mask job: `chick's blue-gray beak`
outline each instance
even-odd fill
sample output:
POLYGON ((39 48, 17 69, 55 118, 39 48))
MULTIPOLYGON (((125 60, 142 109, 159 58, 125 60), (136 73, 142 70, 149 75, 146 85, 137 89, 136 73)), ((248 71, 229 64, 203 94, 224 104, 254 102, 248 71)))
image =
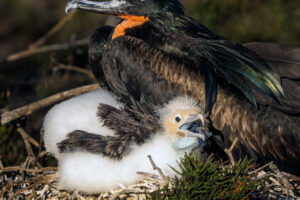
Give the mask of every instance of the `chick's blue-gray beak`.
POLYGON ((124 0, 115 0, 99 1, 79 0, 68 0, 65 10, 66 14, 67 14, 71 11, 76 9, 105 14, 117 14, 124 13, 127 7, 131 5, 130 4, 124 0))
POLYGON ((187 117, 183 123, 179 128, 179 130, 183 131, 186 135, 184 137, 172 143, 172 147, 180 154, 183 155, 186 153, 190 153, 191 151, 195 151, 202 154, 205 146, 206 144, 206 140, 209 136, 209 134, 202 130, 202 129, 204 125, 204 118, 202 114, 192 114, 187 117))
POLYGON ((199 114, 192 114, 188 116, 188 117, 179 128, 179 130, 181 130, 185 132, 186 134, 186 136, 193 137, 198 137, 204 140, 208 136, 202 129, 202 128, 204 125, 204 120, 203 115, 199 114))

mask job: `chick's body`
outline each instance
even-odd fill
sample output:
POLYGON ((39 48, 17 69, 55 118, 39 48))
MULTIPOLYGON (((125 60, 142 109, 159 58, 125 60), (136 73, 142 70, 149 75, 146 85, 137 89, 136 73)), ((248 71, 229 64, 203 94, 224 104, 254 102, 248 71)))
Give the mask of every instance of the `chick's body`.
MULTIPOLYGON (((103 95, 103 91, 98 91, 78 97, 75 97, 52 108, 45 120, 44 126, 46 135, 44 136, 47 151, 51 152, 58 160, 58 164, 60 184, 64 189, 81 191, 87 193, 97 193, 118 188, 120 184, 126 186, 136 182, 142 178, 135 172, 140 171, 151 173, 156 173, 149 161, 147 155, 151 155, 156 165, 160 167, 165 174, 172 177, 177 174, 168 166, 171 166, 178 170, 177 159, 184 154, 181 152, 188 152, 197 147, 197 139, 193 139, 192 145, 183 139, 184 132, 179 130, 179 128, 190 114, 195 114, 201 111, 200 107, 193 101, 184 97, 177 98, 171 101, 158 110, 163 131, 156 133, 152 133, 149 139, 142 145, 132 144, 130 145, 128 154, 118 160, 100 154, 91 153, 81 149, 74 151, 63 153, 57 153, 57 149, 53 148, 53 144, 57 143, 66 138, 68 133, 78 129, 102 135, 111 135, 111 129, 107 133, 105 128, 96 115, 98 104, 104 102, 103 95), (89 120, 86 127, 81 123, 68 123, 71 121, 77 122, 81 117, 87 117, 79 112, 80 110, 69 115, 71 104, 73 108, 80 107, 87 113, 90 113, 89 120), (89 104, 92 97, 97 103, 89 104), (55 130, 65 130, 68 132, 58 131, 55 130), (61 120, 57 124, 57 119, 61 120), (58 142, 53 140, 58 138, 58 142), (87 106, 82 106, 86 103, 87 106)), ((114 107, 121 107, 121 103, 115 102, 114 107)), ((109 92, 105 91, 106 99, 109 92)))

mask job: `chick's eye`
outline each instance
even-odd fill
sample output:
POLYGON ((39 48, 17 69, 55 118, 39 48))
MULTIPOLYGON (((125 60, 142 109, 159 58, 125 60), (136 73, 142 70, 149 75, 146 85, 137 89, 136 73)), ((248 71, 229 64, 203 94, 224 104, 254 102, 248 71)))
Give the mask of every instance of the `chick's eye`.
POLYGON ((181 121, 181 117, 180 116, 176 116, 175 119, 176 122, 180 122, 181 121))

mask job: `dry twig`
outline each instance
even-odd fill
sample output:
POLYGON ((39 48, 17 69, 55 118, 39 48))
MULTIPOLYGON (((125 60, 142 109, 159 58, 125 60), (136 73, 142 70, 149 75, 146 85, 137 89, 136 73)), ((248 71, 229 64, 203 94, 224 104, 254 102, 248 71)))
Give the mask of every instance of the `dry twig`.
POLYGON ((151 155, 146 156, 148 157, 153 168, 153 170, 157 170, 160 175, 163 179, 164 179, 168 178, 163 174, 162 170, 158 167, 157 166, 153 160, 151 156, 151 155))
POLYGON ((32 200, 37 199, 37 194, 34 188, 32 188, 32 193, 25 199, 28 200, 32 200))
POLYGON ((11 62, 15 61, 31 56, 38 54, 55 51, 64 50, 81 46, 87 46, 88 44, 88 39, 86 38, 87 39, 78 40, 60 44, 56 44, 44 46, 37 48, 33 48, 24 50, 17 53, 12 54, 8 56, 3 60, 0 62, 11 62))
POLYGON ((4 169, 0 169, 0 174, 3 173, 12 172, 23 171, 29 173, 40 173, 46 171, 57 170, 57 167, 48 167, 37 169, 32 169, 24 168, 17 166, 13 166, 9 167, 5 167, 4 169))
POLYGON ((10 196, 9 200, 11 200, 15 199, 15 197, 19 195, 23 192, 29 189, 31 189, 38 185, 45 183, 47 183, 47 181, 43 180, 41 180, 41 181, 28 186, 24 188, 23 188, 12 195, 10 196))
POLYGON ((289 199, 290 191, 290 183, 288 179, 288 178, 285 177, 278 168, 275 164, 271 164, 270 167, 270 168, 283 183, 285 187, 286 191, 286 199, 289 199))
POLYGON ((282 172, 283 175, 288 178, 292 180, 292 181, 299 182, 300 185, 300 177, 294 175, 286 172, 282 172))
POLYGON ((250 174, 248 175, 256 174, 256 173, 261 171, 267 167, 268 167, 273 164, 273 161, 270 162, 255 170, 247 174, 250 174))
POLYGON ((35 159, 35 155, 34 154, 28 138, 30 138, 30 137, 22 127, 18 127, 17 130, 17 131, 22 137, 24 141, 26 150, 28 155, 31 159, 35 159))
POLYGON ((142 172, 138 171, 138 172, 135 173, 142 176, 144 176, 145 178, 156 179, 159 177, 157 175, 144 172, 142 172))
POLYGON ((40 146, 38 142, 28 134, 27 133, 22 127, 18 127, 17 130, 19 132, 23 139, 29 142, 35 146, 35 147, 40 148, 40 146))
POLYGON ((1 121, 0 125, 4 125, 14 120, 24 116, 27 116, 40 109, 44 107, 49 106, 53 104, 69 98, 75 96, 95 90, 99 88, 98 84, 92 84, 90 85, 84 86, 73 89, 56 94, 46 98, 30 104, 20 108, 14 109, 16 110, 9 111, 2 113, 0 117, 1 121))
POLYGON ((233 150, 235 146, 238 141, 238 138, 235 138, 229 149, 225 148, 225 150, 224 150, 228 156, 230 160, 230 162, 232 165, 233 167, 235 164, 235 162, 232 154, 232 150, 233 150))
POLYGON ((86 75, 90 78, 93 79, 95 78, 93 73, 88 70, 80 68, 81 67, 72 66, 74 65, 68 65, 60 64, 57 66, 53 67, 53 71, 56 72, 57 70, 61 70, 61 69, 65 70, 69 70, 78 72, 86 75))
POLYGON ((71 13, 65 16, 53 27, 42 37, 28 47, 31 49, 33 49, 38 47, 42 45, 51 37, 55 34, 62 28, 63 28, 66 23, 71 20, 74 15, 77 12, 75 11, 76 12, 71 12, 71 13))

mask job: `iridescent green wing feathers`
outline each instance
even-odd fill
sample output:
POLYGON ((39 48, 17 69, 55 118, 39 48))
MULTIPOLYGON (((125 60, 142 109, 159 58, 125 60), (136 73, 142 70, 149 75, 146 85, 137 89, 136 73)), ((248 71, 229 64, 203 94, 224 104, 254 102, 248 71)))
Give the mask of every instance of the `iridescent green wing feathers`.
POLYGON ((197 62, 195 66, 203 68, 205 78, 206 98, 206 111, 210 111, 215 100, 216 96, 216 79, 211 77, 215 75, 211 73, 211 69, 220 75, 224 77, 224 79, 235 86, 256 106, 256 99, 254 95, 254 90, 260 90, 263 95, 276 99, 278 103, 281 103, 281 98, 284 97, 284 93, 279 81, 276 80, 272 74, 271 68, 263 60, 250 50, 240 45, 228 40, 221 40, 197 39, 197 43, 194 38, 189 42, 185 41, 185 44, 190 44, 189 53, 195 57, 197 62), (250 80, 251 84, 248 84, 250 80))

